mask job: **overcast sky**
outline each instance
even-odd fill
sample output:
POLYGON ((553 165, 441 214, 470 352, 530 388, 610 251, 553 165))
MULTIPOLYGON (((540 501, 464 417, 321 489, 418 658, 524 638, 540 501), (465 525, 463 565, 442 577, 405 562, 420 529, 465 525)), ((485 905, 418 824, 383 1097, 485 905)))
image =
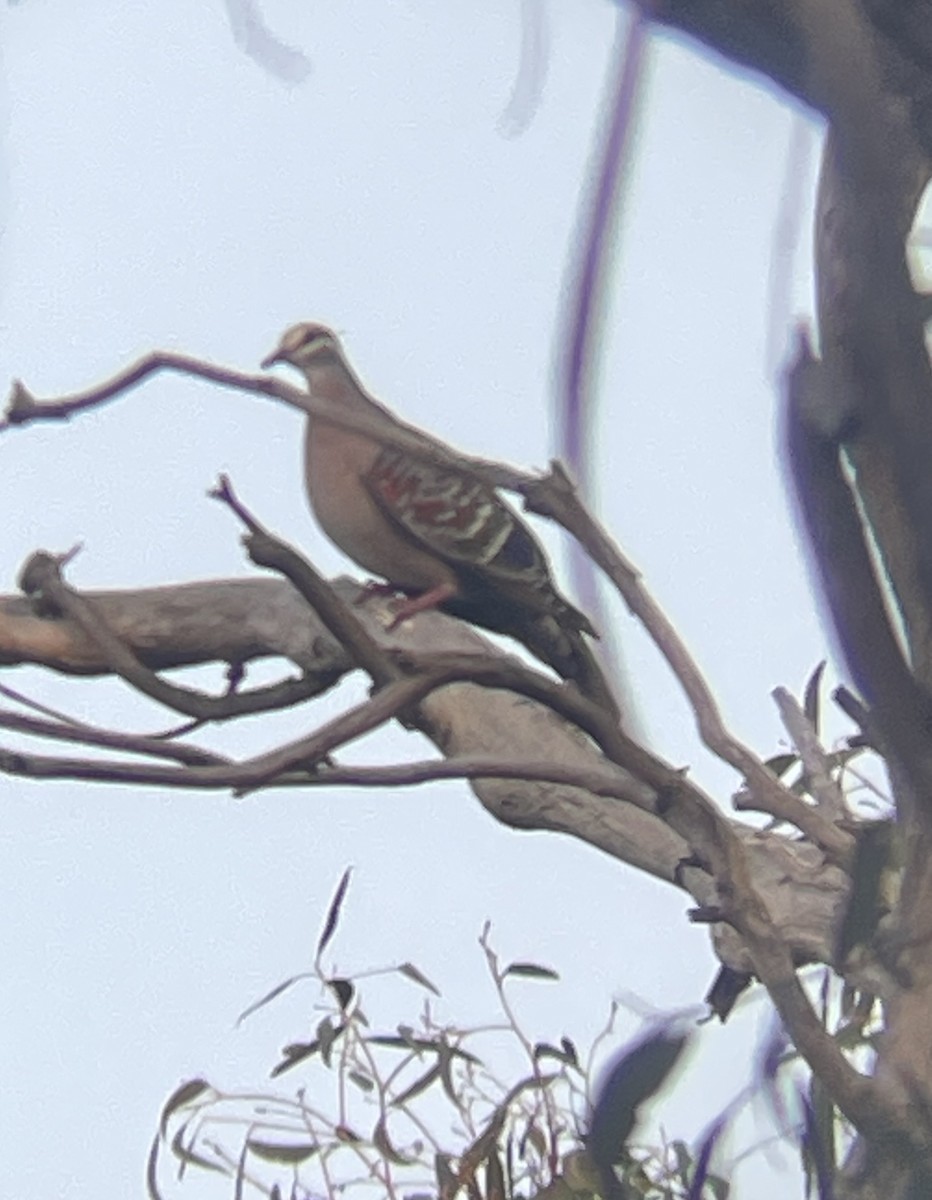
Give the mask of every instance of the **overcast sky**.
MULTIPOLYGON (((47 396, 88 386, 152 347, 173 347, 253 370, 289 323, 310 317, 336 326, 361 377, 390 407, 468 451, 535 468, 552 454, 551 410, 568 260, 617 18, 608 0, 541 0, 547 24, 539 102, 518 134, 504 118, 521 60, 521 0, 265 0, 263 20, 296 54, 281 59, 287 83, 244 53, 222 0, 23 0, 0 11, 3 119, 0 263, 0 372, 47 396)), ((190 795, 0 779, 0 1196, 93 1199, 141 1194, 145 1156, 161 1103, 181 1079, 201 1073, 229 1087, 260 1084, 280 1045, 305 1033, 314 996, 307 988, 234 1032, 235 1015, 277 981, 306 967, 328 898, 344 865, 356 870, 334 955, 345 971, 413 958, 444 990, 444 1018, 466 1024, 496 1015, 476 938, 488 917, 502 956, 550 963, 565 982, 527 988, 522 1009, 533 1036, 588 1038, 602 1025, 612 995, 633 993, 662 1010, 699 1002, 716 969, 704 929, 686 923, 687 899, 574 841, 498 828, 461 784, 394 793, 190 795)), ((654 40, 602 354, 597 507, 708 672, 733 730, 768 755, 783 736, 768 692, 779 683, 798 690, 826 650, 790 519, 774 445, 775 387, 767 343, 789 314, 771 305, 770 269, 792 138, 809 145, 798 178, 805 230, 820 135, 803 114, 755 79, 738 77, 688 43, 654 40)), ((298 417, 265 401, 162 377, 120 402, 61 426, 12 431, 0 443, 0 501, 5 515, 1 590, 9 592, 28 553, 85 544, 68 577, 81 588, 249 575, 233 520, 204 494, 222 469, 266 524, 298 543, 328 572, 352 569, 315 527, 302 498, 298 417)), ((670 761, 687 764, 726 804, 738 781, 699 749, 690 715, 658 657, 617 604, 612 609, 653 746, 670 761)), ((661 1115, 670 1134, 691 1136, 744 1082, 759 1002, 723 1030, 708 1030, 711 1049, 661 1115)), ((21 669, 0 679, 79 717, 140 732, 165 727, 165 716, 109 682, 79 683, 21 669)), ((254 751, 310 724, 306 710, 276 722, 247 722, 231 744, 254 751)), ((418 994, 392 988, 367 1011, 387 1024, 417 1014, 418 994)), ((369 762, 425 750, 396 731, 371 744, 369 762)), ((808 307, 808 233, 802 236, 790 311, 808 307)), ((181 1195, 229 1195, 191 1182, 181 1195)))

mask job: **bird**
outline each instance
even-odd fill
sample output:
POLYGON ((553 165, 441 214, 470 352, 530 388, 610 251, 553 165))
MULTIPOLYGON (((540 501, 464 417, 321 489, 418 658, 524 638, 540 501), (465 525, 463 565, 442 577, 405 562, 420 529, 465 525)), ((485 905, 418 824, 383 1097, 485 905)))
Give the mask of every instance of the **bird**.
MULTIPOLYGON (((512 637, 619 721, 619 707, 586 639, 598 636, 587 617, 560 594, 551 575, 545 552, 529 527, 496 491, 467 470, 440 464, 373 436, 356 432, 308 411, 305 440, 305 477, 309 503, 322 530, 350 559, 406 597, 394 615, 393 627, 419 613, 433 608, 496 633, 512 637)), ((276 364, 289 364, 303 374, 309 394, 355 415, 366 413, 399 425, 393 413, 368 393, 347 360, 338 337, 327 325, 304 321, 289 328, 261 365, 264 370, 276 364)))

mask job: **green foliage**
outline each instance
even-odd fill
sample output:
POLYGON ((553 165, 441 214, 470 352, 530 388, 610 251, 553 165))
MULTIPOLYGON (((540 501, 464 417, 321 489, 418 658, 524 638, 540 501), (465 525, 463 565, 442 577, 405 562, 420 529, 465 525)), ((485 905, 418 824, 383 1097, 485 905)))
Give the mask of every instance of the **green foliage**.
POLYGON ((495 1022, 469 1029, 439 1024, 432 1007, 441 992, 420 968, 409 962, 352 977, 327 973, 321 954, 335 935, 349 880, 345 874, 324 922, 310 971, 288 978, 244 1011, 241 1022, 303 979, 317 982, 324 1010, 310 1039, 287 1043, 269 1073, 277 1079, 301 1069, 301 1083, 290 1096, 265 1090, 224 1091, 200 1077, 181 1084, 164 1103, 148 1162, 147 1184, 150 1200, 189 1194, 188 1182, 205 1172, 229 1178, 231 1200, 254 1196, 277 1200, 302 1200, 359 1191, 406 1200, 712 1200, 727 1200, 730 1184, 708 1168, 726 1119, 720 1117, 697 1154, 681 1139, 647 1147, 634 1140, 638 1120, 663 1086, 678 1077, 682 1052, 690 1036, 678 1021, 661 1023, 617 1056, 598 1088, 593 1085, 594 1064, 614 1028, 617 1005, 583 1060, 569 1036, 534 1042, 524 1032, 514 1007, 523 989, 551 985, 559 976, 546 965, 525 961, 501 963, 485 926, 480 941, 500 1010, 495 1022), (361 983, 391 975, 407 980, 424 1000, 418 1019, 387 1032, 375 1031, 362 1008, 361 983))

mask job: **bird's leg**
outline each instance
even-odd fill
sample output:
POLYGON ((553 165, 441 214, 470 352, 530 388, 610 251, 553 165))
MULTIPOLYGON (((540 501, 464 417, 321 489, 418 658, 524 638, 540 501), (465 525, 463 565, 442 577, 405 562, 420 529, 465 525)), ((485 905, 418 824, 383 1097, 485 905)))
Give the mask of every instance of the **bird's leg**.
POLYGON ((443 582, 416 596, 410 597, 399 606, 388 629, 393 630, 406 620, 421 612, 439 607, 442 603, 458 594, 458 588, 453 582, 443 582))

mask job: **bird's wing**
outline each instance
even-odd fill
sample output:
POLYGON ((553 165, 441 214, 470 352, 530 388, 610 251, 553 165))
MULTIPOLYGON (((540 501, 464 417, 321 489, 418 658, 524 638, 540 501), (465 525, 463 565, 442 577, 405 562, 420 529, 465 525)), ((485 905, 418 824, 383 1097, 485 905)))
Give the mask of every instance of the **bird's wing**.
POLYGON ((552 581, 545 553, 530 530, 495 491, 466 473, 435 465, 388 446, 383 449, 363 481, 377 506, 402 533, 451 566, 463 583, 465 604, 448 606, 483 625, 490 622, 471 616, 467 610, 470 597, 476 601, 498 599, 506 609, 517 608, 555 618, 561 625, 596 636, 587 618, 560 595, 552 581))
POLYGON ((378 508, 402 535, 452 568, 462 589, 439 606, 453 615, 516 639, 565 678, 574 680, 581 690, 609 713, 620 719, 617 701, 583 635, 597 636, 587 617, 561 597, 552 580, 545 554, 530 530, 496 492, 466 473, 438 466, 388 446, 381 451, 363 481, 378 508))

